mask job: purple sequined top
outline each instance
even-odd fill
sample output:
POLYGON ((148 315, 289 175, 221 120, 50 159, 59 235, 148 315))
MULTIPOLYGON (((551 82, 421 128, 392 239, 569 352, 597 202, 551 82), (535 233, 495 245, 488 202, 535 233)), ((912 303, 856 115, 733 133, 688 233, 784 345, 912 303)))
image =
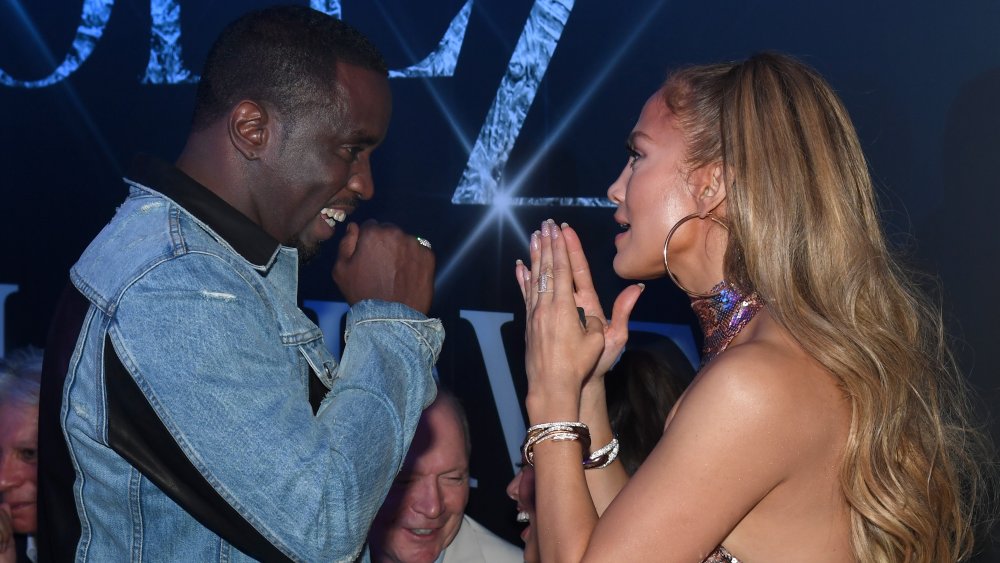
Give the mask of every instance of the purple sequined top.
POLYGON ((716 550, 711 553, 702 563, 741 563, 738 559, 729 553, 721 544, 716 550))
POLYGON ((713 296, 692 298, 692 308, 699 320, 704 336, 702 363, 703 367, 727 348, 730 342, 764 305, 755 292, 746 294, 729 282, 723 281, 711 289, 713 296))
MULTIPOLYGON (((712 289, 713 296, 692 299, 692 307, 698 318, 704 334, 704 342, 702 360, 702 366, 707 364, 726 349, 729 344, 738 333, 755 315, 763 307, 763 303, 756 293, 752 292, 748 295, 732 284, 722 281, 712 289)), ((705 559, 703 563, 741 563, 721 545, 705 559)))

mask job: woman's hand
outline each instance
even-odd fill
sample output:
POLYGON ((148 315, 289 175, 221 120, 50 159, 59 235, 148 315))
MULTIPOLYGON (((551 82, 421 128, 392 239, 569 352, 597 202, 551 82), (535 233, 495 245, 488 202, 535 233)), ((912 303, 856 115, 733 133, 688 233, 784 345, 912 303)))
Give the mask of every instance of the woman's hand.
MULTIPOLYGON (((610 322, 604 324, 604 348, 591 376, 587 381, 587 385, 603 385, 603 377, 611 368, 621 353, 628 339, 628 321, 634 306, 645 287, 642 283, 629 286, 620 293, 613 304, 610 322)), ((574 229, 564 223, 561 230, 567 248, 569 260, 573 275, 574 289, 574 300, 577 306, 583 308, 586 315, 606 319, 593 284, 588 262, 582 248, 582 245, 574 229)))
MULTIPOLYGON (((586 386, 603 385, 603 377, 610 369, 620 355, 628 339, 628 321, 634 306, 645 287, 642 283, 629 286, 620 293, 613 304, 611 320, 604 325, 604 347, 592 373, 586 381, 586 386)), ((582 308, 585 316, 591 316, 601 319, 606 319, 592 280, 589 266, 579 238, 574 229, 564 223, 560 230, 566 246, 573 279, 574 291, 573 295, 576 306, 582 308)), ((530 271, 521 264, 516 274, 526 305, 531 290, 530 271)))
MULTIPOLYGON (((526 366, 529 388, 526 404, 531 423, 578 419, 581 387, 594 369, 604 349, 604 335, 605 329, 603 316, 593 316, 588 310, 583 324, 578 312, 574 291, 574 275, 566 239, 561 230, 553 221, 547 220, 531 237, 531 265, 530 270, 521 262, 516 267, 516 274, 526 306, 526 366)), ((578 249, 580 242, 574 237, 578 249)))

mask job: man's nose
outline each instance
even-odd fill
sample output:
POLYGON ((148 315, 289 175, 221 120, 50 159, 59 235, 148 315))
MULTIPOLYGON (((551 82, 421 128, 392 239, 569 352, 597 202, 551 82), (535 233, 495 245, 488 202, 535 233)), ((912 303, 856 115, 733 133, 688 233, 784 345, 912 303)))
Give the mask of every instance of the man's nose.
POLYGON ((0 456, 0 494, 7 491, 18 485, 23 478, 19 477, 18 473, 15 466, 15 461, 11 455, 4 455, 0 456))
POLYGON ((511 480, 506 488, 506 493, 508 497, 515 501, 518 501, 518 494, 519 484, 522 477, 522 471, 518 471, 514 478, 511 480))
POLYGON ((351 174, 347 185, 350 190, 357 194, 361 200, 370 200, 374 194, 374 185, 370 162, 370 156, 366 154, 361 154, 353 165, 351 170, 351 174))
POLYGON ((413 509, 418 513, 431 518, 436 518, 441 515, 443 508, 443 500, 440 487, 436 479, 430 479, 416 485, 413 497, 413 509))

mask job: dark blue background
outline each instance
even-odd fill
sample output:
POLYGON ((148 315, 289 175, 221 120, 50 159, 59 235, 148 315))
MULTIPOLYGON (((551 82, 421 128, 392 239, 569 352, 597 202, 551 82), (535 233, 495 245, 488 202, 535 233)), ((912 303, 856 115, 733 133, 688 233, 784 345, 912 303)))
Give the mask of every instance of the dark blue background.
MULTIPOLYGON (((982 0, 955 3, 838 1, 697 2, 580 0, 574 8, 508 163, 506 176, 520 175, 526 162, 541 157, 519 196, 601 196, 625 162, 623 143, 643 103, 673 65, 744 57, 765 48, 789 52, 814 66, 833 84, 852 114, 875 177, 890 237, 917 267, 939 278, 945 312, 964 370, 995 416, 1000 398, 997 353, 998 234, 991 214, 997 207, 1000 184, 995 163, 1000 159, 1000 3, 982 0), (552 142, 560 123, 569 119, 567 128, 552 142), (591 87, 578 112, 571 111, 591 87), (623 57, 611 56, 627 43, 623 57)), ((469 508, 475 517, 514 540, 513 508, 501 492, 511 473, 480 350, 470 325, 458 317, 461 309, 515 313, 503 332, 517 390, 525 391, 520 359, 522 305, 511 275, 515 258, 527 256, 524 234, 549 215, 579 228, 601 291, 608 301, 624 283, 609 271, 616 228, 608 208, 514 208, 512 221, 492 221, 464 254, 458 251, 490 210, 483 206, 454 206, 450 200, 469 156, 446 122, 452 118, 471 143, 476 139, 533 2, 528 0, 476 0, 454 77, 393 80, 394 116, 387 141, 375 154, 376 200, 357 215, 393 221, 432 240, 441 267, 457 259, 455 273, 439 280, 434 312, 443 319, 449 332, 438 370, 470 407, 474 437, 473 473, 480 483, 469 508), (450 117, 433 101, 432 91, 442 99, 450 117)), ((140 84, 149 55, 149 2, 119 0, 95 52, 68 80, 40 89, 0 87, 3 142, 0 160, 2 199, 0 282, 20 287, 6 302, 6 348, 43 343, 53 305, 70 266, 126 194, 119 176, 137 150, 173 160, 186 137, 195 86, 140 84)), ((65 55, 78 24, 82 2, 10 2, 0 3, 0 69, 21 80, 45 77, 65 55), (32 23, 27 27, 14 8, 32 23)), ((343 16, 381 46, 392 68, 405 68, 432 50, 464 0, 343 0, 343 16)), ((228 20, 269 2, 181 0, 183 60, 196 73, 212 39, 228 20)), ((685 296, 662 281, 650 284, 633 317, 643 322, 692 323, 685 296)), ((302 271, 303 299, 341 300, 328 277, 335 245, 302 271)), ((996 434, 997 422, 983 420, 996 434)))

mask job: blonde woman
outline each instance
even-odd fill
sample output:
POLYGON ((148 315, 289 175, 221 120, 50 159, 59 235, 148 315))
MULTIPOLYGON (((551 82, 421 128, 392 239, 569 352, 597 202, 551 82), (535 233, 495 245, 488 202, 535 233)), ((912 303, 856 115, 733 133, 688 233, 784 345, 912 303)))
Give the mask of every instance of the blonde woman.
POLYGON ((615 273, 637 281, 669 275, 691 298, 705 334, 702 369, 669 415, 660 443, 631 479, 617 463, 585 471, 581 460, 611 441, 601 377, 625 341, 627 319, 643 285, 624 289, 606 326, 575 231, 546 221, 531 237, 530 267, 518 262, 516 273, 527 307, 527 411, 532 425, 524 449, 537 478, 537 534, 543 561, 780 562, 945 562, 967 558, 972 546, 970 517, 980 480, 974 452, 983 439, 968 424, 963 383, 944 348, 941 321, 891 256, 880 226, 871 181, 854 129, 841 102, 820 75, 787 56, 762 54, 740 63, 691 67, 675 73, 646 103, 628 141, 629 161, 608 192, 623 232, 616 237, 615 273))

